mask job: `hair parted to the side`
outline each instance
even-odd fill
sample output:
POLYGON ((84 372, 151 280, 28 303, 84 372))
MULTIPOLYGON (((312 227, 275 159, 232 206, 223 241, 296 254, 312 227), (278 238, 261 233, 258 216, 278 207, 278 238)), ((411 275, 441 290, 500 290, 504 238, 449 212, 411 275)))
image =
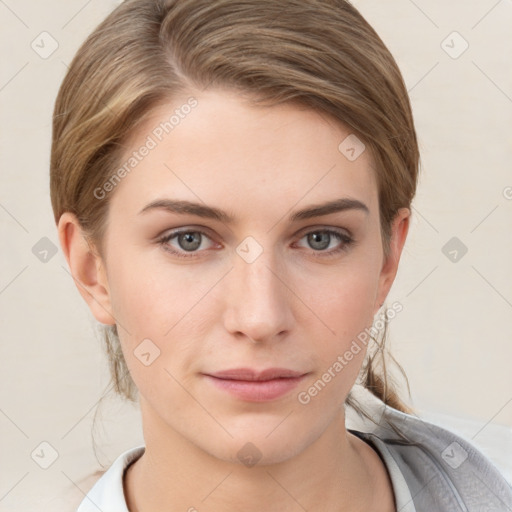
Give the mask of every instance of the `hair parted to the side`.
MULTIPOLYGON (((103 257, 103 237, 108 217, 109 199, 115 190, 100 200, 93 192, 108 181, 119 167, 130 136, 154 111, 156 107, 184 93, 212 88, 228 89, 256 105, 267 106, 291 102, 312 108, 343 124, 364 143, 370 155, 378 186, 380 223, 384 255, 389 253, 392 221, 400 208, 410 206, 416 190, 419 165, 419 151, 409 98, 404 82, 395 60, 374 30, 347 0, 136 0, 125 0, 93 32, 78 50, 61 85, 54 108, 50 177, 51 199, 56 223, 64 211, 75 213, 93 249, 103 257)), ((393 408, 406 412, 414 411, 402 401, 386 369, 385 330, 376 352, 368 355, 360 374, 361 382, 372 393, 393 408)), ((120 346, 116 326, 105 326, 104 333, 113 383, 117 393, 134 402, 138 391, 129 374, 120 346)), ((346 403, 365 415, 349 394, 346 403)))

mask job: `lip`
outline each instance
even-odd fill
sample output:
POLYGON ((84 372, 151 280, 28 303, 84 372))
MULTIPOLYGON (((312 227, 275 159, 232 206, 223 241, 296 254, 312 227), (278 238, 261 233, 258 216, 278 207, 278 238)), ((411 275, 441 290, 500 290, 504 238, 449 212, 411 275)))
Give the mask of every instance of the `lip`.
POLYGON ((248 368, 237 368, 204 375, 207 380, 217 387, 245 401, 262 402, 273 400, 286 395, 301 382, 307 374, 284 368, 271 368, 259 371, 248 368))
POLYGON ((210 376, 222 379, 250 381, 266 381, 279 378, 291 378, 303 376, 304 373, 285 368, 270 368, 258 371, 253 369, 244 367, 245 368, 238 368, 221 371, 209 374, 210 376))

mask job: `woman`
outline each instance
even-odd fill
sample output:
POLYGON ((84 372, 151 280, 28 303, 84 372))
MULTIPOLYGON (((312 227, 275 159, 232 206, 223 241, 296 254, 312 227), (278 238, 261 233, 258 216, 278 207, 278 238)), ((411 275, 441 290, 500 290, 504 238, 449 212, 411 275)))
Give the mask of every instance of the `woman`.
POLYGON ((370 340, 381 330, 372 325, 378 312, 384 321, 402 310, 398 302, 381 310, 395 277, 408 230, 420 156, 408 96, 395 61, 375 32, 348 2, 337 0, 218 0, 127 0, 108 16, 80 48, 61 87, 55 107, 51 167, 51 196, 60 242, 78 288, 98 322, 104 324, 113 380, 120 395, 140 401, 145 445, 121 454, 88 494, 77 511, 211 510, 411 511, 502 510, 512 507, 512 489, 491 463, 466 440, 415 417, 374 364, 370 340), (345 428, 345 405, 374 420, 373 433, 345 428), (364 408, 351 391, 358 379, 380 404, 364 408))

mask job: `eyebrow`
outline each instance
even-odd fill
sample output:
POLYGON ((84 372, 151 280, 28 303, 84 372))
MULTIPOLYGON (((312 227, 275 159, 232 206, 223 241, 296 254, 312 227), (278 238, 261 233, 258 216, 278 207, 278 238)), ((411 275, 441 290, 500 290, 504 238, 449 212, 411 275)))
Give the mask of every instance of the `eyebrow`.
MULTIPOLYGON (((161 199, 157 199, 145 206, 138 214, 142 214, 154 210, 164 210, 176 214, 189 214, 205 218, 217 220, 226 224, 232 223, 237 219, 226 212, 217 208, 203 204, 183 200, 161 199)), ((289 216, 289 221, 294 222, 348 210, 359 210, 369 215, 369 209, 365 204, 358 200, 350 198, 342 198, 325 203, 313 205, 298 211, 289 216)))

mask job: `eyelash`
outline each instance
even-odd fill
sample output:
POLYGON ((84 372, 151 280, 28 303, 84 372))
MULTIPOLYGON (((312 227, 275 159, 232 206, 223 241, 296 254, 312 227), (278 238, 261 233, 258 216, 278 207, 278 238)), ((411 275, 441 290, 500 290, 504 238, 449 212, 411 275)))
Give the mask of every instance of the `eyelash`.
MULTIPOLYGON (((350 236, 343 232, 327 228, 325 229, 316 229, 305 233, 300 239, 314 233, 328 233, 335 236, 342 244, 334 250, 329 251, 321 250, 311 250, 314 257, 324 258, 328 258, 336 256, 341 253, 347 251, 356 241, 350 236)), ((159 245, 166 251, 179 258, 195 258, 199 251, 193 251, 186 253, 174 250, 169 248, 168 242, 180 235, 186 233, 198 233, 202 236, 209 238, 208 234, 201 230, 183 229, 166 234, 158 240, 159 245)))

